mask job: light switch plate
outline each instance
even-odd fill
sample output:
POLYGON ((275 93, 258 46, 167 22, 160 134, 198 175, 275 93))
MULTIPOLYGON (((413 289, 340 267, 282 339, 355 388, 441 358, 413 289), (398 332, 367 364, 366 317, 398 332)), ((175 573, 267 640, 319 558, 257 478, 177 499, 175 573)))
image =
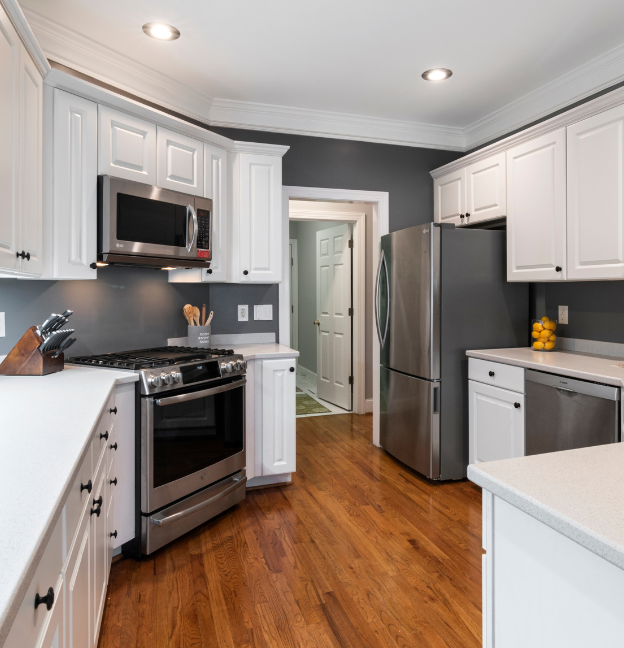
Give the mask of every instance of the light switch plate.
POLYGON ((5 314, 4 312, 0 312, 0 337, 5 337, 6 333, 5 328, 5 314))
POLYGON ((254 320, 273 320, 272 311, 272 304, 267 304, 269 305, 263 304, 265 305, 254 305, 254 320))
POLYGON ((568 306, 558 306, 558 324, 568 325, 568 306))
POLYGON ((238 308, 238 321, 248 321, 248 305, 238 305, 237 310, 238 308))

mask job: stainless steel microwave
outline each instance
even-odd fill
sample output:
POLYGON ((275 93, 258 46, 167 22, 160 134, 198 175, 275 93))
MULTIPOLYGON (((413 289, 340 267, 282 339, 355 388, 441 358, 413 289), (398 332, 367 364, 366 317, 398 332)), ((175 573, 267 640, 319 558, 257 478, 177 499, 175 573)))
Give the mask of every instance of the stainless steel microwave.
POLYGON ((98 261, 109 264, 170 268, 209 268, 212 258, 212 200, 101 174, 98 178, 98 261))

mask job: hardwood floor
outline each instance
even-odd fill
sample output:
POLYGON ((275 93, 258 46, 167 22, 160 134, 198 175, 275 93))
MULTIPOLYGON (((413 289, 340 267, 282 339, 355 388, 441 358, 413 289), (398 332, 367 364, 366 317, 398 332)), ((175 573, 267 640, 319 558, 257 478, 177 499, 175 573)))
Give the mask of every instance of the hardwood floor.
POLYGON ((353 648, 400 647, 437 648, 474 647, 481 646, 481 490, 468 482, 438 484, 429 482, 372 445, 372 416, 338 415, 297 419, 297 471, 290 486, 248 492, 245 501, 142 562, 121 560, 113 564, 99 644, 100 648, 197 646, 202 648, 285 647, 353 648))

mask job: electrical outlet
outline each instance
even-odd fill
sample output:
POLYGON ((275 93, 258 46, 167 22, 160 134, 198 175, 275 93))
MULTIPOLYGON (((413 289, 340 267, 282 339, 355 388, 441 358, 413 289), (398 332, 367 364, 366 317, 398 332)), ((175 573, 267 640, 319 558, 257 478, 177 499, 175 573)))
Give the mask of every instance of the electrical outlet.
POLYGON ((5 337, 6 333, 5 328, 5 314, 4 312, 0 312, 0 337, 5 337))
POLYGON ((265 305, 254 305, 254 320, 273 320, 272 311, 272 304, 265 305))
POLYGON ((568 325, 568 306, 558 306, 558 324, 568 325))
POLYGON ((248 321, 248 305, 238 305, 238 321, 248 321))

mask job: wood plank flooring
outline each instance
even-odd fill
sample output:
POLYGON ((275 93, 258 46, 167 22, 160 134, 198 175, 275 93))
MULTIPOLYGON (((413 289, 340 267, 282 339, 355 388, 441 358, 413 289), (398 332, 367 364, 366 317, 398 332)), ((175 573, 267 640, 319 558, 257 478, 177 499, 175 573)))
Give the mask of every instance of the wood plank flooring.
POLYGON ((297 419, 297 471, 290 486, 248 492, 245 501, 142 562, 126 559, 113 563, 99 647, 295 648, 320 648, 460 648, 481 646, 481 491, 469 482, 431 483, 372 445, 372 417, 351 414, 297 419))

